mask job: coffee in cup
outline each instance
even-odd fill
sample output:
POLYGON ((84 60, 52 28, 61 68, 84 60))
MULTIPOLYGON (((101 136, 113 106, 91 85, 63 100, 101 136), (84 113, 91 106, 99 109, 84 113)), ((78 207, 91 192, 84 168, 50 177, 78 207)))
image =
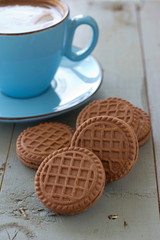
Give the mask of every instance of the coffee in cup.
POLYGON ((60 22, 63 17, 63 12, 61 8, 60 7, 47 4, 45 5, 41 4, 36 6, 32 5, 27 5, 27 1, 25 6, 21 4, 21 6, 17 1, 17 4, 15 0, 15 3, 11 5, 6 4, 2 5, 0 5, 0 33, 21 33, 34 31, 49 27, 60 22))

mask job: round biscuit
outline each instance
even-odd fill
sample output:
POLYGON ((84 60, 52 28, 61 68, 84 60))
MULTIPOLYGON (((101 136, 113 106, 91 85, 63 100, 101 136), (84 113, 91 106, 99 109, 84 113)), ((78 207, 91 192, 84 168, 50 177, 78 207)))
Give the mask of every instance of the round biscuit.
POLYGON ((51 210, 61 214, 70 215, 76 214, 81 212, 87 209, 95 203, 99 198, 102 195, 105 183, 105 175, 104 170, 102 164, 100 160, 95 154, 88 150, 83 148, 75 147, 70 147, 68 148, 64 148, 56 151, 50 155, 42 162, 37 171, 35 178, 35 188, 37 195, 40 200, 45 206, 51 210))
POLYGON ((66 125, 61 123, 51 122, 46 122, 40 124, 33 127, 30 127, 26 129, 18 136, 16 144, 16 150, 19 160, 28 166, 33 166, 33 168, 37 169, 41 162, 50 154, 54 151, 61 148, 70 146, 71 139, 73 135, 73 129, 66 125))
POLYGON ((98 116, 100 117, 95 117, 87 120, 76 130, 74 134, 71 142, 71 146, 74 146, 86 148, 95 153, 101 160, 105 170, 106 176, 106 183, 112 182, 118 180, 128 174, 131 169, 136 162, 138 155, 138 150, 139 150, 137 138, 132 128, 124 121, 115 117, 105 116, 98 116))

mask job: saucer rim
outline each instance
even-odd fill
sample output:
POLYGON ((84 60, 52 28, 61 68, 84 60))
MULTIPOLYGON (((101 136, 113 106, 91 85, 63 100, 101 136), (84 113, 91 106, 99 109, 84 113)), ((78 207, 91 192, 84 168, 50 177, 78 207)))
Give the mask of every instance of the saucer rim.
POLYGON ((82 101, 79 102, 79 103, 65 109, 50 113, 33 116, 21 117, 0 117, 0 122, 16 123, 23 122, 32 121, 37 120, 42 120, 46 118, 49 118, 57 116, 70 111, 81 106, 82 105, 86 102, 90 100, 97 91, 98 91, 102 84, 104 76, 103 71, 103 69, 100 63, 94 56, 90 55, 96 62, 99 67, 100 71, 100 81, 98 86, 96 90, 88 97, 82 101))

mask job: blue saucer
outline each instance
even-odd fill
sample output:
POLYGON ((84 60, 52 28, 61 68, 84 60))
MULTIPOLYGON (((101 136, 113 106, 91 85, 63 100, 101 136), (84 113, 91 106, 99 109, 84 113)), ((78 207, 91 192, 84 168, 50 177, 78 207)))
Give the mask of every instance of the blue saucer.
POLYGON ((12 98, 0 93, 0 122, 21 122, 37 120, 53 117, 71 110, 78 107, 90 98, 98 89, 102 81, 102 70, 99 64, 93 56, 90 56, 85 59, 79 62, 73 62, 64 57, 54 79, 51 84, 51 87, 47 91, 40 95, 36 97, 25 99, 20 99, 12 98))

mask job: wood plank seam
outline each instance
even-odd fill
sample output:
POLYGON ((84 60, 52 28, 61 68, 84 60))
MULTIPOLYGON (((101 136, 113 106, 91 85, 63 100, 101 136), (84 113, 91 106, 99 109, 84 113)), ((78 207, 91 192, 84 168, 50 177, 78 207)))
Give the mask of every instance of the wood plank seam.
POLYGON ((11 146, 14 133, 15 125, 14 123, 13 126, 11 133, 11 137, 10 138, 8 150, 5 161, 3 165, 2 176, 0 184, 0 191, 1 193, 4 178, 5 174, 5 172, 8 160, 11 146))
MULTIPOLYGON (((144 75, 144 83, 146 95, 148 109, 150 117, 152 117, 151 114, 149 99, 148 91, 147 76, 146 66, 145 59, 145 51, 143 45, 142 27, 141 22, 142 24, 141 17, 141 13, 140 15, 141 8, 138 4, 136 8, 137 19, 137 23, 139 35, 140 45, 142 56, 142 60, 144 75)), ((158 197, 159 215, 160 217, 160 202, 159 187, 158 180, 157 165, 157 161, 155 151, 155 147, 153 134, 152 127, 152 121, 151 123, 151 134, 152 144, 154 160, 155 175, 156 179, 157 197, 158 197)))

